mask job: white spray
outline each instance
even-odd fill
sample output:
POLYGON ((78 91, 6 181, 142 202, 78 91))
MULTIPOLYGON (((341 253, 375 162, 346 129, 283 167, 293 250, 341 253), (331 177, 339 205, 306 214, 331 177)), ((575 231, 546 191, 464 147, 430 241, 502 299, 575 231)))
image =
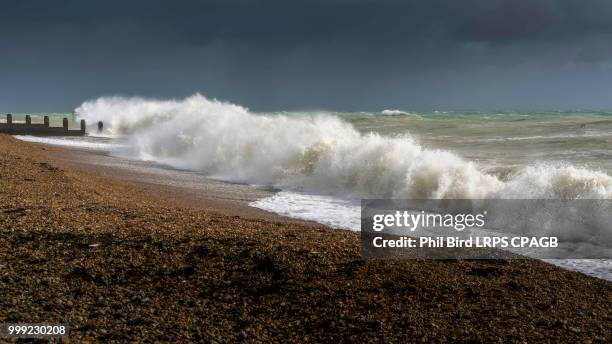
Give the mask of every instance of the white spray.
POLYGON ((209 175, 228 180, 268 185, 288 190, 311 192, 349 197, 448 198, 481 199, 486 198, 612 198, 612 177, 604 173, 571 166, 529 166, 510 176, 504 181, 479 169, 477 165, 448 151, 425 149, 409 136, 389 137, 373 134, 361 134, 345 121, 327 114, 299 116, 253 114, 243 107, 215 100, 197 94, 182 100, 152 100, 140 98, 106 97, 83 103, 77 110, 79 117, 91 122, 104 121, 107 135, 125 137, 131 150, 140 158, 169 164, 176 167, 201 171, 209 175))

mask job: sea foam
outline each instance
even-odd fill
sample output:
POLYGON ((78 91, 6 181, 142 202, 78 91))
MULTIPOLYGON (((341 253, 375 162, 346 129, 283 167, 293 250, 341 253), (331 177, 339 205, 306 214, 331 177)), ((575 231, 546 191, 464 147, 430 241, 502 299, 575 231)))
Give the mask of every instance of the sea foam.
POLYGON ((53 145, 64 146, 73 148, 93 150, 104 151, 116 151, 124 147, 120 144, 112 142, 101 142, 91 139, 91 137, 46 137, 26 135, 16 135, 15 138, 23 141, 53 145))
POLYGON ((565 164, 527 166, 503 178, 483 171, 476 164, 448 151, 425 148, 409 135, 390 137, 374 133, 362 134, 348 123, 335 116, 327 114, 296 116, 279 115, 269 116, 251 113, 248 109, 234 104, 209 99, 197 94, 182 100, 153 100, 140 98, 106 97, 84 103, 76 110, 80 117, 91 123, 103 121, 106 135, 123 137, 136 157, 168 164, 175 167, 199 171, 225 180, 272 186, 285 190, 354 198, 457 198, 472 199, 495 198, 612 198, 612 177, 605 173, 565 164))

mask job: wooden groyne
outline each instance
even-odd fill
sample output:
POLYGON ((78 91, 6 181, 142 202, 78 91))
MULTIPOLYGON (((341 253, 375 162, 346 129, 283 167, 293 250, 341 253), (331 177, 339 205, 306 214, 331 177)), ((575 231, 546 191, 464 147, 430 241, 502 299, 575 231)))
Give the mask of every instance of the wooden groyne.
POLYGON ((86 134, 86 127, 85 120, 80 120, 80 129, 69 129, 68 122, 68 118, 63 118, 62 127, 50 127, 49 116, 44 116, 43 123, 32 123, 30 114, 25 116, 25 123, 17 123, 13 122, 12 114, 6 114, 6 123, 0 123, 0 133, 14 135, 54 136, 82 136, 86 134))

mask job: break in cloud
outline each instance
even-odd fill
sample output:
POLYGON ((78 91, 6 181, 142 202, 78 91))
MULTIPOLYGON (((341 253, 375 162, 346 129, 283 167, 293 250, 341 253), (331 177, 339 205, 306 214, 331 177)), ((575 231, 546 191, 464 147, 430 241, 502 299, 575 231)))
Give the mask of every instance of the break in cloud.
POLYGON ((417 109, 521 109, 612 108, 612 20, 612 1, 535 0, 329 1, 106 1, 102 2, 10 0, 4 1, 0 15, 0 111, 35 111, 70 110, 86 99, 109 94, 141 95, 155 97, 180 97, 198 92, 239 103, 257 110, 305 109, 378 110, 385 108, 417 109))

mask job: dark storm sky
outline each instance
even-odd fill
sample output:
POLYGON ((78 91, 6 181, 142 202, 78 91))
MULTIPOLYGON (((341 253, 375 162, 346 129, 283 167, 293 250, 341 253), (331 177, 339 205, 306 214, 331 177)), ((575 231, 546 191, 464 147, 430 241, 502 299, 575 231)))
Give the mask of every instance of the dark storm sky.
POLYGON ((104 95, 136 95, 162 98, 187 96, 196 92, 241 104, 256 110, 328 109, 333 110, 381 110, 389 107, 410 110, 458 109, 612 109, 612 0, 478 0, 380 1, 354 0, 299 1, 153 1, 64 1, 0 0, 0 111, 54 111, 71 110, 85 100, 104 95))

